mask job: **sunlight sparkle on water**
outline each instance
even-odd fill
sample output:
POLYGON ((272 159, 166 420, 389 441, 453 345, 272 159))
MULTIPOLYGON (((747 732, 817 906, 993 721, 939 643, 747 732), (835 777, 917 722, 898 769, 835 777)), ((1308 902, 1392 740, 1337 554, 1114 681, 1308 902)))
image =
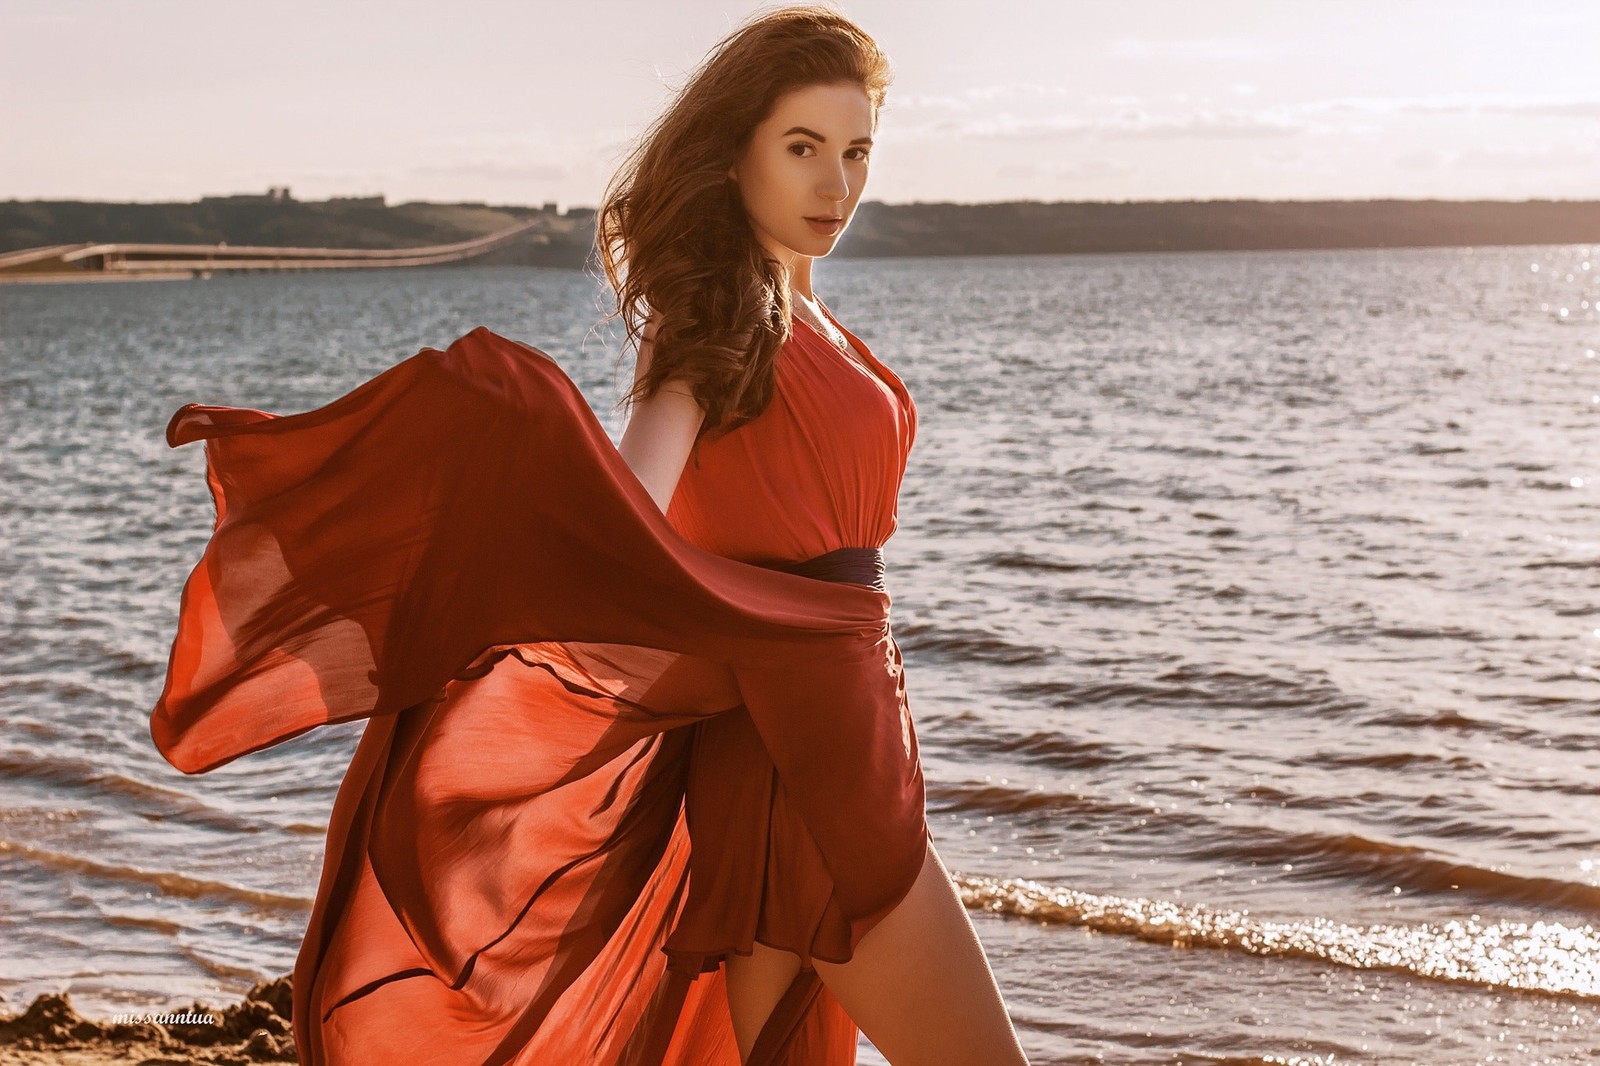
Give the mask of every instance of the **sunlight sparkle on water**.
POLYGON ((1185 947, 1234 948, 1256 954, 1312 958, 1359 969, 1381 968, 1405 971, 1419 977, 1585 997, 1600 997, 1600 937, 1592 927, 1570 927, 1552 922, 1481 924, 1477 917, 1442 924, 1356 926, 1317 918, 1299 921, 1264 921, 1238 911, 1217 910, 1160 900, 1088 894, 1029 880, 963 876, 955 880, 968 907, 1060 924, 1081 925, 1101 932, 1131 935, 1149 941, 1185 947))

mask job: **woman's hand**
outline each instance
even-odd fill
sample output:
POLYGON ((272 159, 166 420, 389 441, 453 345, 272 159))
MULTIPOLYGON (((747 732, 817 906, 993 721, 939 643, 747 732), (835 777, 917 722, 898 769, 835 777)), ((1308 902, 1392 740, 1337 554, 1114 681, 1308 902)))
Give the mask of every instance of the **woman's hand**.
MULTIPOLYGON (((618 449, 626 462, 662 511, 666 512, 704 417, 704 411, 686 384, 678 379, 668 379, 650 398, 634 402, 618 449)), ((653 315, 643 330, 636 364, 635 383, 648 371, 656 320, 653 315)))

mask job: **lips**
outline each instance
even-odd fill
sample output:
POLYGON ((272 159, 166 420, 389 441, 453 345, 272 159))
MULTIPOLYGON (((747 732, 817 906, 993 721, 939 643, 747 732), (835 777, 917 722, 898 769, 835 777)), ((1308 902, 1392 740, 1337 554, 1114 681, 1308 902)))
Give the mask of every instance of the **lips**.
POLYGON ((820 235, 829 236, 836 234, 842 226, 842 218, 838 216, 809 216, 805 219, 814 232, 820 235))

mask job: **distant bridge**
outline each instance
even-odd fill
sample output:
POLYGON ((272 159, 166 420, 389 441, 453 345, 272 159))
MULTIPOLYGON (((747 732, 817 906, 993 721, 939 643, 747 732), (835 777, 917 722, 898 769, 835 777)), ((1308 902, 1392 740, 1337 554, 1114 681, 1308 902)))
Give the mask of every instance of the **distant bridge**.
POLYGON ((0 283, 180 279, 208 277, 217 272, 394 268, 437 265, 469 259, 486 253, 546 225, 544 219, 534 219, 494 233, 453 244, 397 249, 345 249, 181 244, 95 243, 68 244, 0 253, 0 283))

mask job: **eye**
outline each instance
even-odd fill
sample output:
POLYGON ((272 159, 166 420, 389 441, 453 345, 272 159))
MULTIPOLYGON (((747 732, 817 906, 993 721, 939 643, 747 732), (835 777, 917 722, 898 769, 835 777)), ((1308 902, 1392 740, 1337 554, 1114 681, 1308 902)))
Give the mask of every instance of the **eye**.
POLYGON ((866 161, 869 157, 869 150, 865 147, 858 147, 851 150, 860 153, 856 158, 860 161, 866 161))
POLYGON ((789 149, 792 153, 797 149, 810 149, 813 147, 807 142, 797 142, 790 145, 789 149))

